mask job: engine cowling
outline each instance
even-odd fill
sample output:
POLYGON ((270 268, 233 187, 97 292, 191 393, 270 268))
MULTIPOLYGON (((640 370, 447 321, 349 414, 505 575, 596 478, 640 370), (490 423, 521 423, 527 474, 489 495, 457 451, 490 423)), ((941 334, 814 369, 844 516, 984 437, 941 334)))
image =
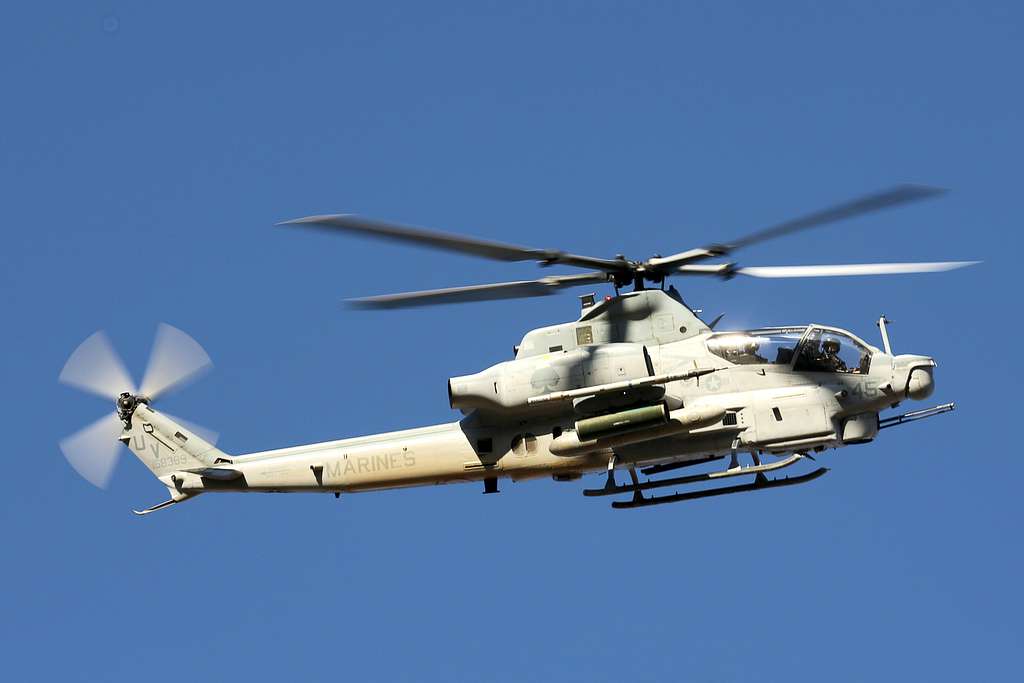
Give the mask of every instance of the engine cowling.
POLYGON ((505 410, 525 409, 529 398, 548 393, 647 377, 654 373, 650 358, 643 344, 616 343, 590 347, 584 347, 565 352, 561 351, 499 363, 479 373, 450 378, 448 382, 449 401, 452 408, 466 411, 474 409, 505 410))

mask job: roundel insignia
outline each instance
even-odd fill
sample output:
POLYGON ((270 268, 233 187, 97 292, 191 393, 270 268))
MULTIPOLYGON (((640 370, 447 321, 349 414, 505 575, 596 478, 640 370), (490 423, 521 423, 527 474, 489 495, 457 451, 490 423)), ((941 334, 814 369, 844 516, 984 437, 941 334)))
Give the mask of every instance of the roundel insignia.
POLYGON ((705 388, 709 391, 717 391, 722 387, 722 382, 720 378, 716 375, 712 374, 704 380, 705 388))
POLYGON ((550 392, 557 388, 560 378, 554 367, 546 366, 537 369, 531 377, 530 382, 533 389, 540 391, 550 392))

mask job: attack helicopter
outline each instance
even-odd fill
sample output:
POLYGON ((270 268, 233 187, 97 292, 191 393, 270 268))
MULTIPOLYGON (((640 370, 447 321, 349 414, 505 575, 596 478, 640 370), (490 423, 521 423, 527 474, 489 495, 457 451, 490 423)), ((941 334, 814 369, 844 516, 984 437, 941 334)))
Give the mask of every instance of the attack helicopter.
POLYGON ((636 508, 808 483, 829 471, 820 466, 790 477, 774 473, 814 461, 813 453, 872 442, 882 430, 951 411, 953 403, 883 417, 906 400, 922 401, 934 393, 934 358, 893 352, 884 315, 879 318, 881 349, 848 330, 817 323, 746 330, 715 331, 722 316, 706 324, 666 279, 673 276, 748 277, 758 278, 860 276, 949 271, 977 261, 746 267, 723 259, 760 242, 940 194, 940 189, 904 184, 759 230, 733 241, 640 260, 595 257, 501 243, 344 214, 309 216, 280 224, 379 238, 501 261, 525 261, 586 268, 588 272, 528 280, 375 296, 351 301, 360 308, 386 309, 550 295, 572 287, 608 285, 613 295, 583 294, 577 320, 530 330, 515 348, 514 357, 474 374, 449 378, 448 403, 463 416, 446 424, 237 455, 217 449, 215 435, 152 407, 156 399, 190 382, 211 366, 209 356, 189 335, 167 324, 160 325, 143 382, 137 387, 102 331, 78 346, 60 373, 60 381, 114 401, 114 411, 60 443, 65 456, 80 474, 101 488, 109 481, 122 443, 169 489, 169 500, 135 513, 145 515, 209 492, 315 492, 340 494, 456 482, 481 482, 484 494, 498 493, 500 479, 522 480, 541 477, 570 482, 590 473, 605 473, 604 485, 582 491, 588 497, 619 496, 613 508, 636 508), (704 471, 674 472, 708 463, 722 463, 704 471))

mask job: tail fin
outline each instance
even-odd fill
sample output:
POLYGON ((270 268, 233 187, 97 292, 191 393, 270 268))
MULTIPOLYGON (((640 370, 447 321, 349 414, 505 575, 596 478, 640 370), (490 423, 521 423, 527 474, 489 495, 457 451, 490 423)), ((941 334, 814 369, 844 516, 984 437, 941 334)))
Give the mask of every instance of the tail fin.
POLYGON ((162 323, 159 327, 141 389, 137 387, 103 332, 94 333, 74 351, 62 370, 59 378, 61 382, 114 401, 116 413, 105 416, 60 442, 61 449, 71 465, 86 479, 102 489, 109 481, 121 451, 116 439, 127 446, 170 491, 171 500, 141 512, 145 514, 191 497, 202 491, 204 478, 231 480, 240 477, 241 473, 215 466, 220 462, 231 462, 230 458, 213 446, 212 440, 180 420, 153 410, 148 402, 183 386, 211 366, 209 357, 199 344, 181 330, 162 323))
POLYGON ((170 486, 164 477, 176 471, 201 469, 232 462, 230 457, 189 429, 155 410, 141 401, 130 418, 130 427, 122 433, 121 440, 154 475, 170 486))

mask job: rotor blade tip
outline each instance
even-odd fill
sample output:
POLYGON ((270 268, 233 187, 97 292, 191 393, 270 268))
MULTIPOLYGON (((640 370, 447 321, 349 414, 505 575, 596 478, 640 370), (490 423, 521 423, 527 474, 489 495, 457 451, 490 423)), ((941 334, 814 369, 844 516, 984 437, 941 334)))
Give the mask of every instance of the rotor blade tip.
POLYGON ((342 306, 348 309, 357 310, 377 310, 396 306, 393 304, 389 305, 389 301, 384 301, 373 298, 354 298, 352 299, 346 299, 341 302, 342 306))
POLYGON ((309 216, 281 221, 275 224, 276 226, 280 226, 301 225, 311 223, 324 218, 324 216, 309 216))
POLYGON ((358 214, 348 213, 338 213, 334 214, 318 214, 282 221, 276 224, 280 226, 289 225, 295 225, 316 224, 328 222, 341 219, 349 219, 358 218, 358 214))

